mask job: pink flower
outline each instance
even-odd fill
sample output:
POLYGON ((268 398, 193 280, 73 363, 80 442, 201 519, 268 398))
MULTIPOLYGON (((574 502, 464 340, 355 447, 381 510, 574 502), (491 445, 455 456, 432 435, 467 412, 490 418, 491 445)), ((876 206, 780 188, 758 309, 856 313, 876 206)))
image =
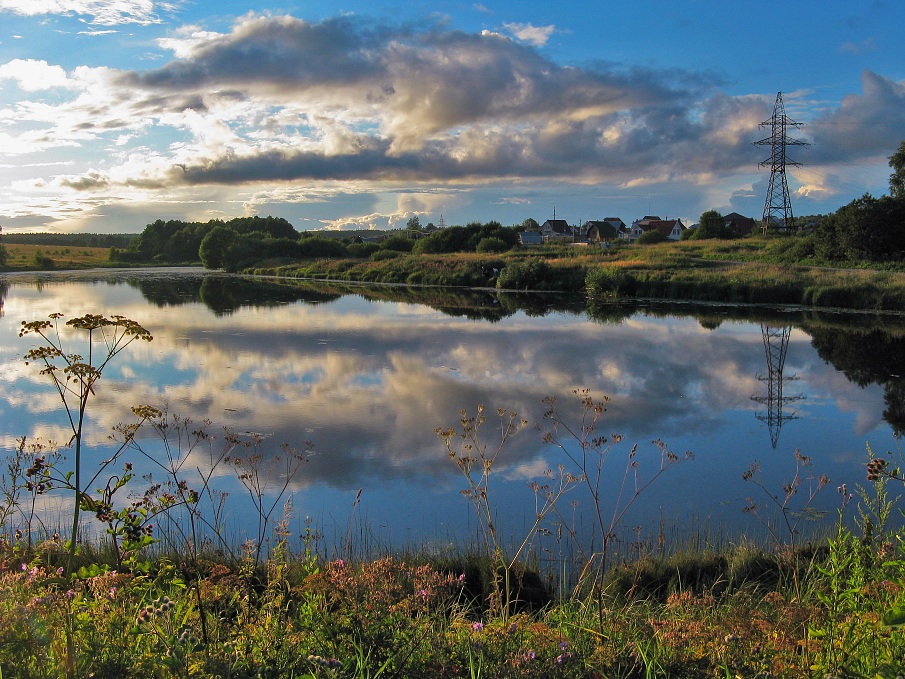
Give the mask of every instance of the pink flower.
POLYGON ((474 622, 472 626, 473 631, 478 632, 482 631, 484 628, 484 624, 481 622, 474 622))

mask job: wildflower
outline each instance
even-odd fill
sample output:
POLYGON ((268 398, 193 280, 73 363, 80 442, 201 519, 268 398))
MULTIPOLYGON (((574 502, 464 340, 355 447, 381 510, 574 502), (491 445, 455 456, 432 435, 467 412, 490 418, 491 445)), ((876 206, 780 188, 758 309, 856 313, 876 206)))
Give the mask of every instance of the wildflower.
POLYGON ((421 595, 422 600, 427 600, 429 597, 428 593, 425 589, 421 589, 419 593, 420 597, 421 595))
POLYGON ((512 622, 509 626, 508 631, 510 634, 514 634, 517 630, 517 626, 516 622, 512 622))
POLYGON ((477 632, 481 632, 484 628, 484 624, 481 622, 474 622, 472 626, 473 631, 477 632))

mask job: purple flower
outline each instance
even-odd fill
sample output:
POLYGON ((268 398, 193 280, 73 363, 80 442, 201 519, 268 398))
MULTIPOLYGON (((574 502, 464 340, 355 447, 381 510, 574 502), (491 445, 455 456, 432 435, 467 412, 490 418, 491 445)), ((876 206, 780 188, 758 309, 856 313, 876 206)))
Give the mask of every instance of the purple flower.
POLYGON ((472 626, 473 631, 478 632, 482 631, 484 628, 484 624, 481 622, 474 622, 472 626))

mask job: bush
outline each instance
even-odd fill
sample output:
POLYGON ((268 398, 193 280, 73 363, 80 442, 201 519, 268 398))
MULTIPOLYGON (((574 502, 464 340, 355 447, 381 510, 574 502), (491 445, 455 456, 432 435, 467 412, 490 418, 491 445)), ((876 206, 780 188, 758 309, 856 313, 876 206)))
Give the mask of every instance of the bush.
POLYGON ((487 237, 480 240, 476 247, 476 252, 481 253, 496 253, 503 252, 511 248, 510 246, 500 238, 492 237, 487 237))
POLYGON ((382 250, 390 250, 398 252, 410 253, 413 249, 415 241, 407 236, 403 235, 395 235, 385 240, 380 246, 382 250))
POLYGON ((549 265, 545 262, 540 260, 529 260, 509 264, 501 270, 497 279, 497 289, 524 290, 540 290, 547 289, 546 280, 551 272, 549 265))
POLYGON ((48 256, 43 254, 41 250, 36 250, 33 256, 33 262, 36 267, 40 269, 55 269, 55 263, 53 259, 48 256))
POLYGON ((591 299, 616 296, 620 294, 630 294, 633 286, 633 278, 621 268, 610 266, 605 266, 589 270, 585 279, 585 286, 588 295, 591 299))
POLYGON ((399 251, 393 250, 379 250, 370 254, 370 260, 376 262, 383 261, 396 258, 401 256, 405 253, 399 251))
POLYGON ((659 231, 652 229, 639 236, 636 242, 640 245, 662 243, 669 239, 659 231))

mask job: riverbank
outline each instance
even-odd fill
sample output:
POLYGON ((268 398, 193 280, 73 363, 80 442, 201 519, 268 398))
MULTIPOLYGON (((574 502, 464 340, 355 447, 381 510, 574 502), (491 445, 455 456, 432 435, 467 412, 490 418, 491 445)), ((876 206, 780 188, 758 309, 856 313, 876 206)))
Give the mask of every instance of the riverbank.
POLYGON ((290 278, 459 287, 494 287, 500 290, 556 292, 586 295, 595 302, 637 298, 752 304, 786 304, 817 308, 839 308, 863 311, 905 311, 905 273, 892 267, 868 268, 861 263, 848 263, 844 269, 819 266, 817 262, 793 263, 782 260, 789 257, 779 246, 785 241, 754 239, 742 241, 686 242, 607 248, 552 246, 490 254, 415 255, 402 253, 370 260, 344 259, 281 263, 266 263, 247 269, 246 273, 290 278))
POLYGON ((310 533, 294 546, 285 534, 266 561, 256 562, 250 553, 236 563, 210 552, 169 552, 137 570, 115 570, 103 553, 83 554, 79 573, 67 578, 56 568, 60 546, 50 539, 31 554, 6 541, 0 551, 0 668, 4 679, 193 677, 452 677, 536 678, 667 677, 675 678, 860 676, 897 677, 905 670, 903 588, 905 571, 892 533, 850 534, 841 528, 822 546, 766 552, 743 544, 724 554, 686 553, 667 558, 649 556, 614 570, 602 581, 552 599, 550 582, 534 571, 513 567, 508 598, 492 579, 493 564, 473 554, 441 559, 402 554, 369 560, 321 557, 310 533))

